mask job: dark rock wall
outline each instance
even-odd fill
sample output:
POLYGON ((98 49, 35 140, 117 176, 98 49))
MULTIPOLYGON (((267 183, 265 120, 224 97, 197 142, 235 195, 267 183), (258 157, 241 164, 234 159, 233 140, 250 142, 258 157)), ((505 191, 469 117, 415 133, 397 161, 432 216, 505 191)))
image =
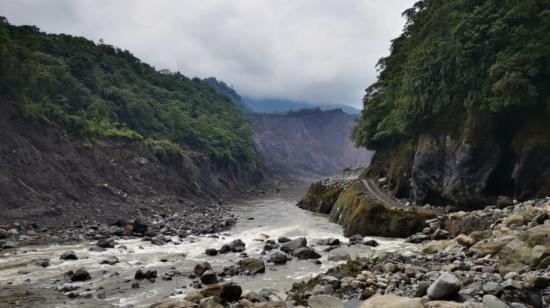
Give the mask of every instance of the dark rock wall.
POLYGON ((429 203, 439 205, 451 204, 463 208, 474 208, 493 203, 498 195, 505 195, 522 199, 550 196, 550 123, 533 116, 527 121, 500 119, 479 116, 452 130, 435 130, 405 142, 400 142, 379 150, 373 158, 371 166, 365 173, 365 177, 388 177, 389 189, 397 196, 403 198, 411 198, 419 204, 429 203))

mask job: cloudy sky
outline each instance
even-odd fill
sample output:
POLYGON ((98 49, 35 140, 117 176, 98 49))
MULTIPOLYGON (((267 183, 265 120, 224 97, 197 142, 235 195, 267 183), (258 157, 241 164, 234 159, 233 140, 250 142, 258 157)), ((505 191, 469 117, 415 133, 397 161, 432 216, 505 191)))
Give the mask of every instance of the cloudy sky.
POLYGON ((375 64, 379 58, 388 54, 390 40, 399 35, 405 22, 400 13, 413 4, 414 0, 242 0, 37 0, 0 0, 0 13, 14 24, 33 24, 47 32, 79 35, 97 41, 101 38, 107 43, 129 50, 136 56, 160 69, 179 71, 188 76, 208 77, 214 76, 234 86, 242 95, 258 98, 279 98, 348 104, 359 108, 364 89, 376 79, 375 64))

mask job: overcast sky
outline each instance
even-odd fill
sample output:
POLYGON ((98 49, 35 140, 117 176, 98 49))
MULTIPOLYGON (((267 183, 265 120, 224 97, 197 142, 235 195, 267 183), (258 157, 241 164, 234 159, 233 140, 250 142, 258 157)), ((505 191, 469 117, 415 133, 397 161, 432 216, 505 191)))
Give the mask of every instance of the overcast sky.
POLYGON ((33 24, 47 32, 79 35, 97 41, 101 38, 107 43, 130 51, 136 56, 160 69, 178 71, 190 77, 205 77, 214 76, 234 86, 240 94, 256 98, 276 98, 339 103, 360 107, 364 89, 376 79, 375 64, 379 58, 388 54, 390 41, 401 33, 404 21, 400 14, 416 0, 244 0, 12 0, 0 0, 0 13, 14 24, 33 24))

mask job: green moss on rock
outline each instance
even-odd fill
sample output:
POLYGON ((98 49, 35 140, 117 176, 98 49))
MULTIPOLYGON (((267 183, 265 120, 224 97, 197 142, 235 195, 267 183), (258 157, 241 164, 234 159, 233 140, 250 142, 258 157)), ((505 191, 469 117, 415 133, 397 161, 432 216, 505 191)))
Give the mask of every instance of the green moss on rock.
POLYGON ((326 185, 321 181, 312 183, 306 195, 298 204, 299 207, 308 210, 326 214, 330 213, 335 203, 339 196, 342 191, 342 188, 337 186, 330 186, 326 185))
POLYGON ((431 213, 401 208, 390 208, 380 203, 365 192, 362 183, 357 182, 345 188, 336 202, 330 216, 332 221, 341 224, 344 228, 344 235, 349 236, 356 234, 376 236, 399 237, 406 237, 419 231, 425 226, 425 220, 435 217, 431 213))

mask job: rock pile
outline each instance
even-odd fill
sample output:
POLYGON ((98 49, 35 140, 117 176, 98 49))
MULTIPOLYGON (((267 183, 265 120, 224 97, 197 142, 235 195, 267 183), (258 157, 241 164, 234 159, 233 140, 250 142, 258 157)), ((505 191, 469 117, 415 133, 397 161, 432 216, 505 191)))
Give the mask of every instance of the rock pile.
POLYGON ((321 295, 334 296, 342 300, 366 300, 362 307, 538 307, 547 307, 550 303, 550 198, 528 201, 521 203, 499 198, 498 205, 471 212, 458 212, 443 214, 428 221, 428 227, 407 239, 411 242, 424 243, 424 253, 414 256, 403 256, 396 253, 373 258, 350 261, 308 281, 294 284, 287 296, 297 304, 307 305, 311 297, 321 295))

